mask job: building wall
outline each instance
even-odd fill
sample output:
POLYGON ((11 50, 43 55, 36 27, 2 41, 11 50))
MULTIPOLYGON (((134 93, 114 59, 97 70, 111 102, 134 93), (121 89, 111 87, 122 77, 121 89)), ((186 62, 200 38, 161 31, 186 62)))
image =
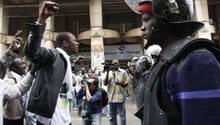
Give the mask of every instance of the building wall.
MULTIPOLYGON (((141 26, 141 19, 140 15, 136 14, 130 10, 129 12, 128 10, 121 12, 117 12, 117 11, 120 7, 117 6, 116 8, 106 9, 105 7, 110 6, 106 4, 103 7, 103 28, 107 29, 111 29, 119 32, 121 36, 123 36, 125 31, 126 32, 130 30, 141 26), (110 11, 110 10, 114 10, 115 11, 110 11)), ((67 31, 71 32, 77 36, 80 32, 86 31, 90 29, 90 18, 88 13, 83 13, 82 15, 78 14, 71 14, 71 11, 74 11, 75 8, 70 5, 69 5, 65 8, 60 8, 63 9, 69 10, 68 14, 58 14, 54 19, 55 23, 53 32, 58 32, 67 31)), ((37 10, 36 6, 33 11, 27 12, 25 12, 30 10, 30 8, 26 7, 22 10, 19 10, 20 14, 19 14, 15 16, 12 12, 16 11, 17 7, 13 8, 7 7, 10 5, 6 5, 5 9, 9 10, 8 16, 9 18, 8 35, 13 35, 19 29, 23 30, 23 34, 22 35, 24 39, 27 37, 27 33, 25 24, 27 23, 25 22, 33 22, 35 21, 38 14, 36 10, 37 10), (25 15, 22 15, 22 11, 23 11, 25 15)), ((211 4, 213 5, 209 5, 209 18, 212 18, 217 32, 215 36, 220 36, 220 5, 218 4, 211 4)), ((138 37, 134 39, 129 39, 134 43, 143 44, 143 40, 142 37, 138 37)), ((80 49, 83 51, 90 51, 90 45, 84 45, 82 44, 80 49)), ((117 39, 118 40, 117 44, 130 44, 125 40, 127 39, 117 39)), ((104 43, 108 43, 106 41, 111 41, 117 40, 115 39, 104 39, 104 42, 104 43)), ((85 4, 79 5, 82 6, 89 6, 86 3, 89 0, 86 0, 85 4)), ((116 0, 113 2, 119 2, 124 0, 116 0)), ((113 0, 110 0, 106 2, 110 2, 113 0)), ((22 3, 18 4, 22 6, 22 3)), ((86 41, 90 42, 89 40, 86 41)), ((84 1, 79 1, 82 2, 84 1)))

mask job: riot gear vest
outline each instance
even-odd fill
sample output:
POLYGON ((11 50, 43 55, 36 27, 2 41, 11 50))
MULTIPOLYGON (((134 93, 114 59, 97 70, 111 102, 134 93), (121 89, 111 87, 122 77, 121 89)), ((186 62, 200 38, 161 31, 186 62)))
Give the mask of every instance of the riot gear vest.
POLYGON ((177 67, 178 66, 182 63, 178 63, 180 60, 191 52, 199 49, 204 48, 208 51, 212 52, 219 61, 220 57, 220 47, 211 41, 207 39, 199 38, 184 38, 186 39, 179 40, 175 42, 166 48, 163 49, 160 55, 159 61, 154 65, 152 69, 148 79, 148 83, 146 86, 145 90, 144 109, 144 114, 143 118, 144 120, 143 124, 146 125, 181 125, 181 116, 180 112, 178 112, 176 108, 172 103, 170 97, 167 92, 165 80, 165 75, 167 70, 171 64, 175 63, 177 63, 177 67))

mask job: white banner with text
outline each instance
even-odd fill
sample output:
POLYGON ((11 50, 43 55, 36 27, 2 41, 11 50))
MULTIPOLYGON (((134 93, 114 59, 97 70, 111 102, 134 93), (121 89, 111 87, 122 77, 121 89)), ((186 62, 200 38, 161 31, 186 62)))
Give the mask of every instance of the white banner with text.
MULTIPOLYGON (((105 60, 111 60, 115 59, 124 60, 128 60, 135 56, 142 56, 143 54, 143 47, 139 44, 134 44, 130 45, 118 45, 104 46, 104 55, 105 60)), ((91 59, 91 53, 89 52, 81 52, 83 53, 79 53, 76 55, 81 55, 85 56, 85 58, 90 59, 91 59)))

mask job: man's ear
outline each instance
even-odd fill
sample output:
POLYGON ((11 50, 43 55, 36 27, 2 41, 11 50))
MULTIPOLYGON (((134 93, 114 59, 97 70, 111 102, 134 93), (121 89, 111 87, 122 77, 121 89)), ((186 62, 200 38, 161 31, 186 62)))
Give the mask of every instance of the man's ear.
POLYGON ((65 47, 69 45, 69 42, 65 40, 63 42, 63 46, 65 46, 65 47))

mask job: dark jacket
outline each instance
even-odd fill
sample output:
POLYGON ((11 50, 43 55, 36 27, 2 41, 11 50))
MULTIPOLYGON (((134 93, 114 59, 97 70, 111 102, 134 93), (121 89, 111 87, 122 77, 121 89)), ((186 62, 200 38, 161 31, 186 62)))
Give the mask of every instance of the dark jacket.
MULTIPOLYGON (((103 108, 101 104, 102 97, 102 93, 101 90, 99 90, 95 91, 92 95, 92 97, 85 105, 85 109, 86 109, 88 114, 93 114, 100 113, 102 112, 102 108, 103 108)), ((79 93, 76 95, 77 100, 78 99, 82 99, 85 95, 86 97, 86 91, 84 89, 80 89, 79 93)))
POLYGON ((28 104, 27 110, 29 111, 45 117, 52 118, 53 113, 54 113, 57 101, 57 99, 61 86, 62 86, 66 70, 67 64, 64 57, 60 54, 58 50, 54 49, 48 49, 41 47, 40 48, 41 43, 42 35, 45 29, 45 25, 40 26, 38 25, 31 24, 27 24, 27 27, 29 34, 25 47, 24 54, 29 58, 32 63, 36 64, 40 64, 40 69, 37 74, 35 82, 32 88, 28 104))

